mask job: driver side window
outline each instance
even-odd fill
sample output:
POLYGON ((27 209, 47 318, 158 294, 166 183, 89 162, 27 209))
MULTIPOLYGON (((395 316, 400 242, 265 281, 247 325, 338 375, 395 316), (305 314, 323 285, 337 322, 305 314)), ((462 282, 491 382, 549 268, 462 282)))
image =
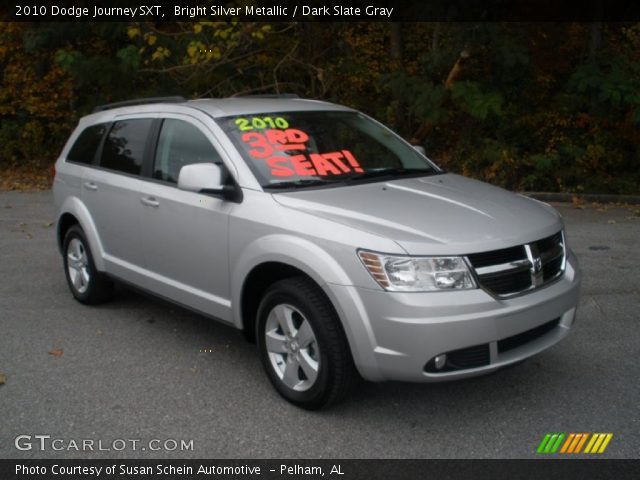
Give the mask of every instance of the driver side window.
POLYGON ((174 119, 165 119, 162 124, 154 161, 153 178, 176 184, 180 170, 183 166, 198 163, 214 163, 222 165, 222 159, 207 137, 195 126, 185 121, 174 119))

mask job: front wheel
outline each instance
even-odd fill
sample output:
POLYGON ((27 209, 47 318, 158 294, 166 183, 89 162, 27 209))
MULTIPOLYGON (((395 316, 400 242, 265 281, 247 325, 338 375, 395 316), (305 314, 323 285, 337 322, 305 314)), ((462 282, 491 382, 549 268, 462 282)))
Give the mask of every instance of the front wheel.
POLYGON ((262 362, 272 383, 280 394, 289 401, 301 407, 312 410, 318 409, 339 401, 347 395, 358 379, 346 338, 339 320, 330 302, 315 283, 303 276, 279 281, 268 289, 261 302, 258 311, 256 336, 262 362))

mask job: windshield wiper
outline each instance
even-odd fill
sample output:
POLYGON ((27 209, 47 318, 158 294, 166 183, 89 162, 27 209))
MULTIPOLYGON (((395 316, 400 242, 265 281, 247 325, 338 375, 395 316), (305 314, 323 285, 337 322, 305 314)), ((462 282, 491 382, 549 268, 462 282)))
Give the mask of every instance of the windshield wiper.
POLYGON ((355 182, 380 177, 410 175, 422 174, 426 176, 439 174, 440 172, 436 170, 430 170, 411 168, 405 168, 392 167, 388 168, 380 168, 357 173, 343 174, 334 177, 316 178, 311 178, 271 183, 262 187, 266 189, 283 189, 313 186, 342 184, 355 182))
POLYGON ((347 176, 347 180, 354 182, 379 177, 391 176, 412 175, 416 174, 433 175, 439 173, 438 171, 412 168, 405 168, 391 167, 389 168, 382 168, 370 170, 359 173, 353 173, 347 176))
POLYGON ((343 179, 330 180, 326 179, 310 178, 312 179, 303 179, 288 181, 282 181, 268 184, 263 186, 263 188, 268 189, 281 189, 312 186, 327 185, 341 183, 343 179))

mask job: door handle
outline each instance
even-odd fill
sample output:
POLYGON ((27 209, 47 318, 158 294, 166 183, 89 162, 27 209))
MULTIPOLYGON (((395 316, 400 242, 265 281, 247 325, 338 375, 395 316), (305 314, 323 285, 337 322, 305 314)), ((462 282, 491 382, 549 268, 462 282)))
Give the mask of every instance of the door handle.
POLYGON ((84 187, 90 190, 95 191, 99 188, 98 187, 94 182, 88 181, 83 183, 84 187))
POLYGON ((157 207, 159 206, 159 202, 153 197, 144 197, 142 198, 141 199, 141 203, 144 205, 153 207, 157 207))

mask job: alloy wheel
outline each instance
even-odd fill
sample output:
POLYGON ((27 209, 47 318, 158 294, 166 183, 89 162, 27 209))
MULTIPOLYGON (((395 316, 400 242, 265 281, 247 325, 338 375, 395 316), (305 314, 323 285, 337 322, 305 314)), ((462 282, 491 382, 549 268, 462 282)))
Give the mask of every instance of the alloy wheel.
POLYGON ((302 392, 310 389, 314 384, 317 378, 320 365, 320 353, 316 337, 310 323, 299 310, 289 304, 279 304, 272 309, 267 318, 264 332, 266 348, 271 365, 280 380, 288 387, 296 391, 302 392))
POLYGON ((80 294, 82 294, 86 292, 89 286, 90 279, 89 262, 86 249, 82 241, 77 238, 72 238, 67 247, 67 267, 70 281, 74 289, 80 294))

